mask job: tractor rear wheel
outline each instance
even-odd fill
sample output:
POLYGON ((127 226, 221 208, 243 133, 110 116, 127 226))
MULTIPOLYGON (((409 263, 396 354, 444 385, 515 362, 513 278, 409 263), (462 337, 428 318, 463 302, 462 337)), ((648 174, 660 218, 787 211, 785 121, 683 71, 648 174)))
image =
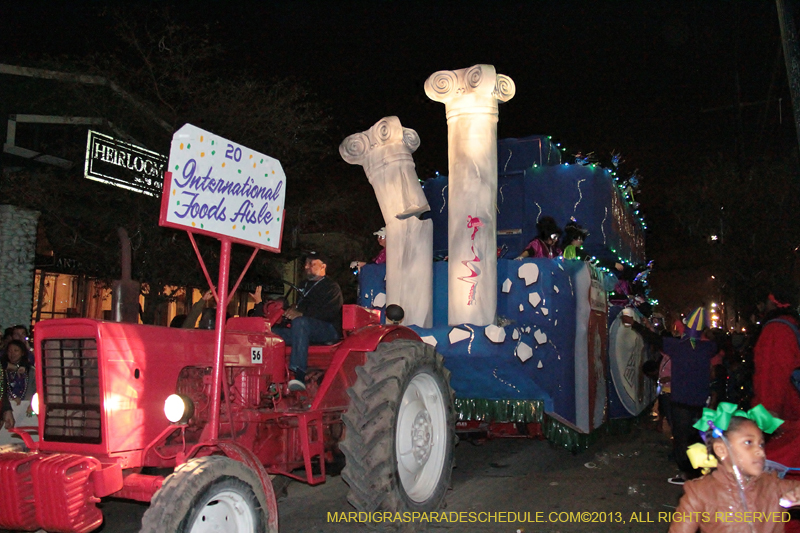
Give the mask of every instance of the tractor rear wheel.
POLYGON ((223 531, 227 533, 249 533, 266 530, 268 520, 265 494, 257 475, 241 462, 222 456, 209 456, 191 460, 178 467, 173 474, 167 477, 162 487, 155 495, 143 518, 140 533, 174 532, 179 533, 201 533, 223 531))
MULTIPOLYGON (((454 394, 449 385, 450 373, 444 368, 442 357, 431 346, 419 341, 397 340, 380 344, 374 352, 368 353, 365 365, 356 369, 357 381, 347 392, 351 400, 348 410, 343 416, 346 432, 341 448, 347 459, 342 475, 351 488, 347 499, 360 512, 430 512, 440 508, 450 483, 455 442, 454 419, 454 394)), ((402 524, 384 522, 379 526, 390 530, 403 528, 402 524)))

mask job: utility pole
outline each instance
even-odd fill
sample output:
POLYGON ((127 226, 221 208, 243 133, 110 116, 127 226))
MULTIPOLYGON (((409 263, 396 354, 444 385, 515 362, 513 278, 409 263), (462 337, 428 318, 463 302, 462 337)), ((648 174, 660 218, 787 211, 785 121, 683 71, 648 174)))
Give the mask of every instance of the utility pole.
POLYGON ((793 106, 794 116, 798 139, 798 143, 800 143, 800 50, 798 50, 797 33, 793 14, 790 3, 791 0, 776 0, 779 21, 788 82, 793 106))
MULTIPOLYGON (((787 77, 791 96, 795 122, 798 138, 800 144, 800 50, 798 50, 796 25, 789 0, 776 0, 779 21, 785 62, 787 71, 787 77)), ((792 277, 797 281, 800 276, 800 269, 798 265, 800 258, 796 253, 797 249, 795 247, 795 259, 792 266, 792 277)))

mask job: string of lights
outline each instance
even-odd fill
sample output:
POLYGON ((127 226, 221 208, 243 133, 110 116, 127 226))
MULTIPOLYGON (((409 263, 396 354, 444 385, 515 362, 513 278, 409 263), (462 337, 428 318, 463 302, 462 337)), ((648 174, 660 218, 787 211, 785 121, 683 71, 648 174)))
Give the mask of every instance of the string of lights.
MULTIPOLYGON (((567 166, 575 164, 592 168, 600 168, 612 178, 622 197, 632 209, 642 228, 646 230, 647 226, 643 216, 640 212, 640 204, 635 199, 634 193, 640 193, 639 188, 641 177, 637 169, 632 172, 626 178, 619 172, 619 166, 625 161, 618 152, 611 151, 609 162, 610 167, 600 162, 593 152, 583 155, 580 151, 569 157, 567 149, 561 142, 554 141, 551 135, 546 137, 562 152, 562 165, 567 166)), ((534 167, 540 166, 534 163, 534 167)))

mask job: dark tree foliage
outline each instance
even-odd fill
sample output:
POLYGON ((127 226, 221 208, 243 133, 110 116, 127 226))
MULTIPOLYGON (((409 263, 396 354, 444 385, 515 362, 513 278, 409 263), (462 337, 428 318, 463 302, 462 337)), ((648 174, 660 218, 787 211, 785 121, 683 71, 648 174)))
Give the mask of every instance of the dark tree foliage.
POLYGON ((797 158, 791 155, 783 154, 758 160, 745 167, 721 156, 709 161, 684 187, 676 188, 667 201, 687 239, 687 262, 712 266, 719 279, 725 280, 724 292, 735 299, 740 308, 750 306, 763 297, 765 288, 779 280, 793 280, 799 273, 797 266, 800 237, 796 230, 800 225, 800 184, 797 158))
MULTIPOLYGON (((166 155, 173 132, 187 122, 279 159, 287 176, 283 255, 296 256, 290 237, 293 233, 330 231, 361 232, 373 215, 359 206, 359 196, 373 193, 364 178, 355 187, 342 187, 327 169, 338 160, 337 144, 329 132, 332 120, 315 97, 299 80, 281 79, 264 72, 229 72, 224 49, 214 40, 211 28, 182 25, 166 9, 135 6, 123 13, 111 11, 101 13, 119 40, 89 58, 50 57, 29 66, 93 77, 89 83, 22 78, 14 80, 20 110, 42 114, 101 117, 107 121, 104 131, 166 155)), ((0 194, 11 203, 41 211, 47 239, 57 255, 78 259, 89 273, 110 281, 120 273, 117 227, 125 227, 132 241, 133 276, 159 291, 166 285, 206 286, 206 282, 186 234, 158 226, 159 199, 114 188, 81 178, 80 162, 68 172, 36 165, 19 172, 7 172, 0 187, 0 194)), ((57 128, 49 130, 44 150, 81 162, 85 148, 85 133, 59 136, 57 128)), ((247 277, 253 279, 278 276, 275 255, 261 252, 247 277)), ((213 282, 217 276, 219 245, 214 239, 197 238, 213 282)), ((235 245, 230 274, 234 282, 253 250, 235 245)))

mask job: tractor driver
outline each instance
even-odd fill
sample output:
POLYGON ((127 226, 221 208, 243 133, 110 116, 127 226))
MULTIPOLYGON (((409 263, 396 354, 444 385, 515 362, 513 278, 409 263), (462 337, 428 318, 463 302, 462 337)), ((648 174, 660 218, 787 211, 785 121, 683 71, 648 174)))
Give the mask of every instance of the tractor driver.
POLYGON ((288 382, 289 391, 305 391, 305 376, 307 369, 309 343, 327 343, 339 340, 341 336, 343 298, 339 284, 326 275, 328 260, 321 253, 311 252, 306 255, 304 268, 307 279, 299 288, 298 302, 284 312, 284 317, 291 321, 291 327, 274 327, 273 332, 283 338, 288 346, 292 347, 289 369, 295 376, 288 382))

